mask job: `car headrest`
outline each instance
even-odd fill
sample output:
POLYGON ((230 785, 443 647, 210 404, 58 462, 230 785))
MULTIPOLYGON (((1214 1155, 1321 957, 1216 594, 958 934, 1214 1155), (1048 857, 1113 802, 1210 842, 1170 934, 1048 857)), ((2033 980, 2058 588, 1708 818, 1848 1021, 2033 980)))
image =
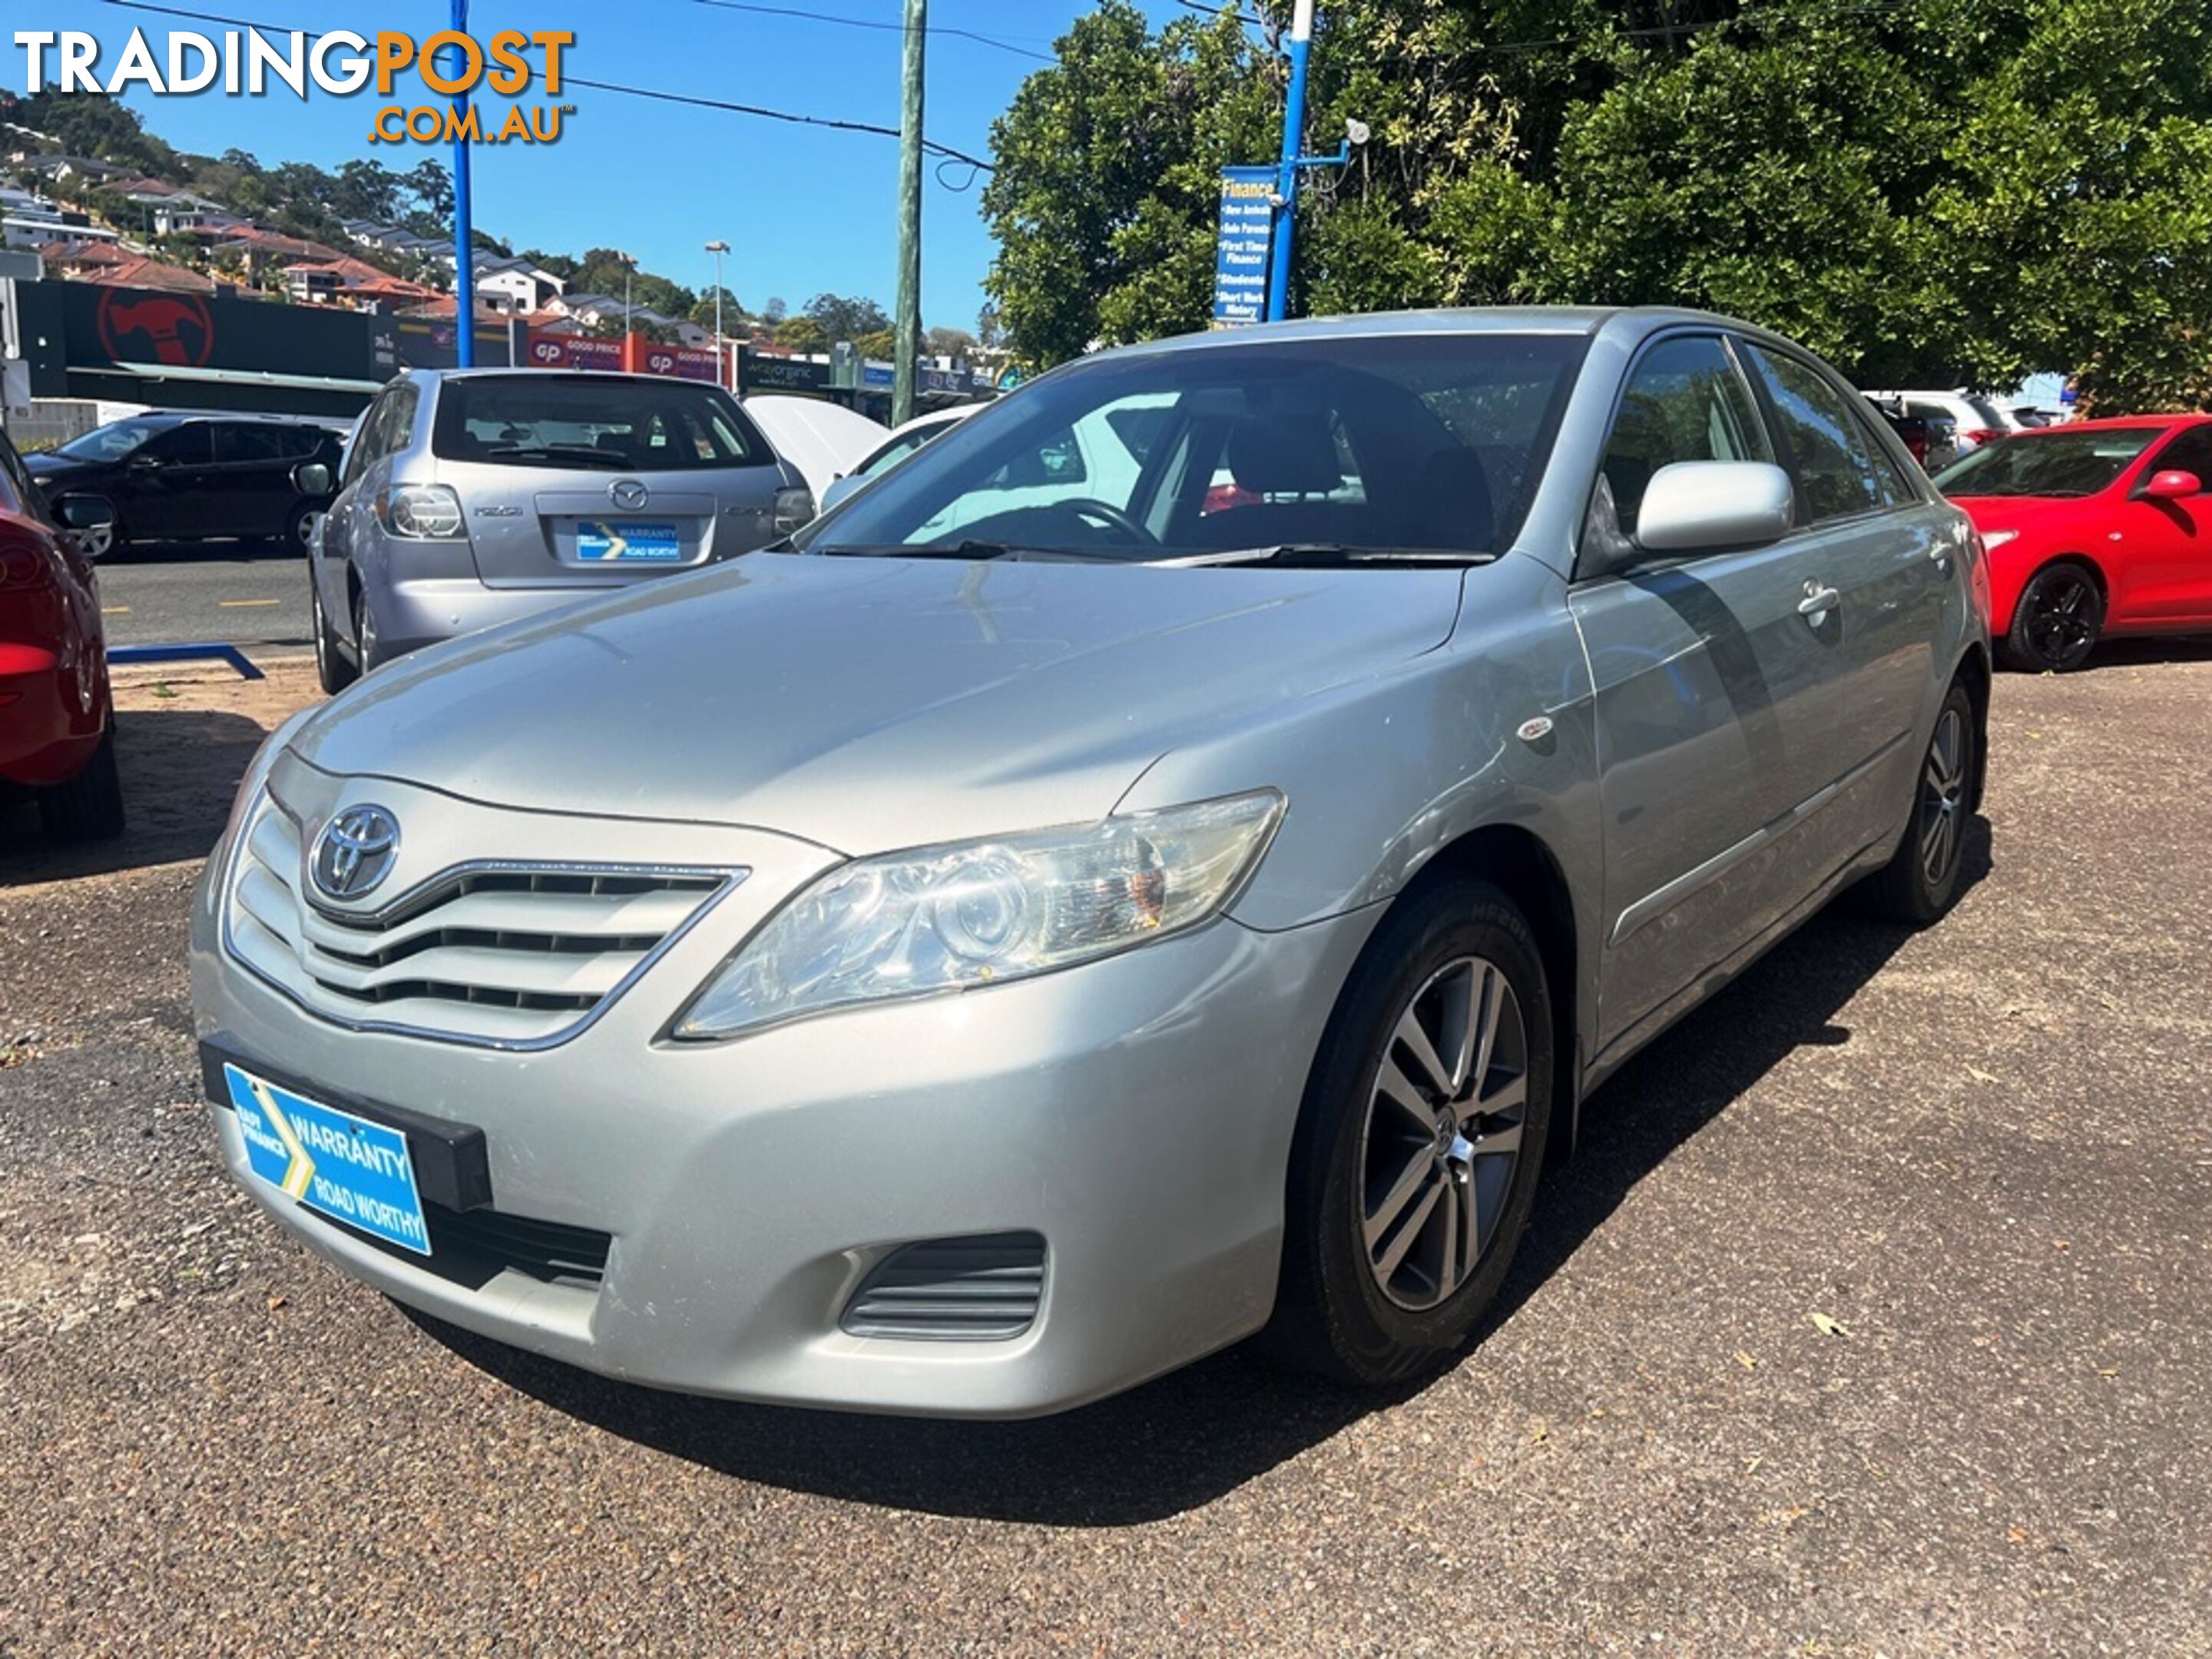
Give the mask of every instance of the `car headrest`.
POLYGON ((1279 410, 1243 418, 1229 435, 1224 459, 1239 487, 1264 495, 1324 494, 1339 489, 1342 483, 1341 467, 1327 410, 1317 407, 1279 410))

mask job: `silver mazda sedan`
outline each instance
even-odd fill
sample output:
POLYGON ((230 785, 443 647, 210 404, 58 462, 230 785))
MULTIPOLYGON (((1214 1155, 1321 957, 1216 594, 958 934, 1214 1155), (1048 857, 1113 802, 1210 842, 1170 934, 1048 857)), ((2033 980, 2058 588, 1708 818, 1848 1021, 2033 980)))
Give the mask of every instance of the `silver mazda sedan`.
POLYGON ((1953 903, 1980 782, 1990 662, 1983 549, 1844 381, 1789 342, 1717 317, 1681 312, 1509 310, 1307 321, 1108 351, 1042 376, 776 547, 421 653, 283 726, 251 767, 193 910, 194 994, 213 1123, 228 1167, 277 1223, 351 1275, 452 1323, 621 1378, 709 1395, 867 1410, 1017 1417, 1092 1401, 1253 1334, 1325 1373, 1379 1384, 1446 1360, 1472 1333, 1529 1222, 1546 1152, 1572 1141, 1580 1103, 1628 1057, 1846 886, 1902 922, 1930 923, 1953 903))
POLYGON ((363 673, 408 651, 489 625, 535 615, 600 590, 665 577, 756 549, 812 518, 815 504, 804 482, 730 396, 714 386, 661 376, 537 370, 409 371, 389 383, 358 422, 338 479, 295 477, 337 489, 309 550, 313 627, 319 674, 325 691, 338 692, 363 673))

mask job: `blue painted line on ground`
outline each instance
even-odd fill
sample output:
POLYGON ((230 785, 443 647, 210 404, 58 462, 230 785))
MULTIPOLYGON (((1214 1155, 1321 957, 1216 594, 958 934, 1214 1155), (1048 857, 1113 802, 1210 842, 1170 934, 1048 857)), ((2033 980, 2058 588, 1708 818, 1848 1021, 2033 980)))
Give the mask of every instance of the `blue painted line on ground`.
POLYGON ((236 646, 211 642, 161 645, 149 645, 112 647, 106 654, 111 664, 179 662, 201 660, 220 660, 229 664, 244 680, 261 680, 265 676, 236 646))

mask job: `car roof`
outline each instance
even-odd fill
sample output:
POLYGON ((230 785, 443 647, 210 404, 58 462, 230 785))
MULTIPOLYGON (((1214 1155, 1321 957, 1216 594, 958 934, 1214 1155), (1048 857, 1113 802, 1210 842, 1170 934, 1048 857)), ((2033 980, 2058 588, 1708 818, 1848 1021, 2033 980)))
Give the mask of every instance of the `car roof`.
POLYGON ((683 377, 620 371, 520 366, 486 366, 465 368, 416 368, 404 371, 408 378, 434 384, 478 379, 553 376, 572 380, 713 386, 714 381, 690 380, 683 377))

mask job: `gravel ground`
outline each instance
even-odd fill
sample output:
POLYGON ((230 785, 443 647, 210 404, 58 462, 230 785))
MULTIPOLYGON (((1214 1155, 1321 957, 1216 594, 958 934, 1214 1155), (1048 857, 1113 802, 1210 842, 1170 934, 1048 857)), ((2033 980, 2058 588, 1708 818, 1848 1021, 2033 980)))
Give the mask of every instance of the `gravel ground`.
POLYGON ((1282 1375, 1239 1351, 1071 1417, 1009 1426, 855 1419, 693 1401, 605 1382, 413 1318, 287 1244, 221 1176, 197 1096, 181 951, 187 890, 254 733, 307 691, 297 669, 261 689, 141 684, 125 698, 124 766, 147 830, 92 860, 52 860, 17 817, 0 818, 0 1654, 2212 1654, 2212 812, 2204 791, 2212 653, 2117 651, 2084 675, 2000 681, 1987 827, 1971 844, 1972 890, 1942 927, 1912 937, 1839 915, 1821 918, 1592 1102, 1586 1152, 1553 1178, 1498 1317, 1455 1370, 1395 1398, 1358 1398, 1282 1375))

